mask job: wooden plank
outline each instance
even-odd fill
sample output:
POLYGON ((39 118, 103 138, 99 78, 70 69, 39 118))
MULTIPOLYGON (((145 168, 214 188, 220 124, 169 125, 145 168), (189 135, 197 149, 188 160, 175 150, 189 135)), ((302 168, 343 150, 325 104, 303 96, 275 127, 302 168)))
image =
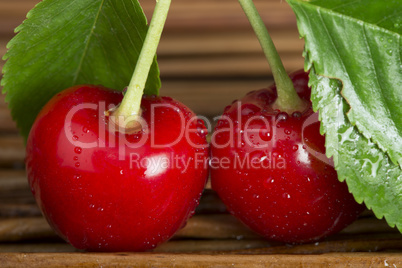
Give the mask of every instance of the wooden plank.
POLYGON ((211 187, 210 183, 207 183, 206 188, 203 193, 201 197, 200 203, 196 209, 196 215, 203 214, 219 214, 228 213, 226 207, 217 194, 212 189, 211 191, 211 187))
MULTIPOLYGON (((225 0, 216 1, 216 0, 193 1, 178 0, 173 1, 166 24, 166 31, 185 31, 206 30, 213 31, 225 29, 242 28, 249 27, 248 22, 237 1, 225 0)), ((296 27, 296 18, 289 6, 285 1, 269 0, 254 0, 255 3, 265 23, 272 28, 296 27)), ((6 0, 0 1, 0 34, 8 33, 22 22, 25 18, 26 14, 39 0, 20 0, 16 1, 6 0)), ((148 18, 150 18, 154 7, 154 1, 144 0, 140 2, 148 18)))
MULTIPOLYGON (((187 55, 197 56, 198 55, 230 55, 236 58, 236 54, 246 54, 248 55, 257 53, 260 54, 262 50, 254 33, 251 29, 250 31, 217 32, 193 32, 187 33, 177 32, 167 33, 163 35, 158 48, 158 56, 187 55)), ((304 45, 304 41, 300 38, 296 28, 281 30, 271 30, 270 34, 280 55, 291 54, 297 54, 301 55, 304 45)))
MULTIPOLYGON (((259 54, 240 54, 235 56, 231 55, 211 55, 200 57, 162 57, 164 56, 157 57, 162 79, 173 78, 202 78, 204 79, 224 77, 251 78, 270 77, 272 74, 271 70, 263 54, 257 53, 259 54)), ((287 54, 281 55, 282 60, 286 70, 289 72, 304 68, 304 59, 301 53, 293 54, 287 54)), ((0 64, 1 69, 4 65, 4 61, 3 60, 0 64)))
MULTIPOLYGON (((347 239, 328 240, 314 243, 310 243, 298 245, 285 245, 282 243, 265 240, 260 238, 252 239, 230 239, 220 240, 216 239, 210 240, 193 240, 189 239, 183 240, 179 240, 173 239, 162 244, 155 248, 152 252, 186 253, 219 254, 311 254, 315 254, 349 252, 378 252, 385 251, 402 252, 402 244, 400 239, 389 237, 370 237, 366 238, 353 236, 353 239, 347 239)), ((0 253, 9 252, 74 252, 79 251, 66 243, 55 238, 56 239, 50 239, 51 243, 46 240, 43 242, 11 243, 4 244, 0 244, 0 253), (56 243, 53 241, 60 241, 56 243)))
MULTIPOLYGON (((233 32, 191 32, 189 33, 175 32, 163 34, 161 41, 158 48, 158 56, 161 57, 179 55, 195 56, 200 55, 230 55, 235 57, 238 54, 253 54, 257 53, 261 54, 261 48, 253 31, 237 31, 233 32)), ((291 54, 301 54, 303 50, 304 42, 299 36, 297 29, 287 29, 283 30, 274 30, 270 32, 271 36, 274 41, 280 55, 291 54)), ((0 35, 0 56, 2 57, 6 52, 6 45, 12 36, 4 35, 0 35)))
POLYGON ((43 217, 32 217, 28 218, 22 218, 0 219, 0 241, 5 241, 9 242, 27 240, 52 238, 56 237, 55 233, 49 226, 43 217))
MULTIPOLYGON (((199 28, 212 30, 232 28, 237 29, 250 26, 237 1, 226 0, 214 1, 199 1, 195 0, 191 1, 180 0, 172 3, 171 9, 167 22, 167 29, 198 30, 199 28)), ((257 8, 260 12, 264 22, 272 28, 277 27, 282 27, 280 28, 295 26, 296 18, 289 6, 284 1, 268 0, 255 0, 254 2, 257 8)), ((152 12, 153 6, 143 5, 145 11, 148 15, 152 12)))
MULTIPOLYGON (((254 240, 172 240, 158 246, 153 252, 168 252, 173 253, 188 252, 205 252, 234 250, 269 247, 269 246, 277 244, 261 239, 254 240)), ((34 253, 44 252, 48 253, 55 252, 79 252, 79 251, 67 243, 61 242, 57 243, 53 242, 31 243, 14 243, 0 244, 0 253, 11 252, 36 252, 34 253)))
MULTIPOLYGON (((159 57, 158 61, 162 77, 188 77, 192 78, 203 77, 267 77, 271 76, 271 70, 265 57, 261 54, 242 55, 234 56, 224 56, 192 57, 174 58, 166 57, 168 58, 159 57)), ((303 68, 304 64, 304 59, 301 54, 297 55, 287 54, 281 56, 285 68, 288 72, 303 68)))
POLYGON ((161 95, 166 95, 176 99, 185 104, 197 114, 209 117, 213 117, 222 114, 223 110, 227 105, 231 104, 234 99, 242 98, 249 91, 266 87, 274 82, 272 80, 269 76, 265 78, 247 79, 203 79, 176 79, 162 80, 161 95))
POLYGON ((344 267, 345 264, 352 267, 399 267, 402 263, 402 256, 398 253, 348 253, 309 255, 233 255, 181 254, 145 253, 54 253, 50 254, 42 253, 5 253, 0 255, 0 261, 4 267, 69 267, 73 266, 86 267, 101 267, 105 266, 122 267, 213 267, 225 267, 229 266, 240 267, 280 267, 286 266, 291 267, 344 267))
POLYGON ((278 243, 261 239, 255 238, 257 239, 228 239, 220 240, 216 239, 210 240, 172 240, 167 242, 160 245, 152 251, 154 252, 175 253, 197 253, 201 252, 205 253, 208 252, 212 254, 214 252, 221 252, 234 251, 244 249, 253 249, 264 248, 274 246, 278 244, 278 243))
POLYGON ((196 215, 189 219, 185 227, 176 233, 175 237, 180 238, 214 239, 254 239, 258 237, 257 235, 246 227, 235 218, 228 214, 217 214, 213 215, 196 215))
POLYGON ((16 170, 0 169, 0 196, 11 192, 30 191, 27 180, 26 173, 24 170, 16 170))
MULTIPOLYGON (((36 204, 35 203, 27 204, 17 204, 9 203, 3 202, 5 203, 0 203, 0 218, 10 218, 31 217, 39 217, 42 215, 40 210, 36 204)), ((33 197, 31 200, 33 201, 33 197)))
MULTIPOLYGON (((377 252, 386 251, 402 252, 402 243, 401 239, 397 239, 390 237, 381 237, 377 238, 365 237, 357 237, 353 236, 345 239, 333 240, 329 240, 313 243, 298 245, 286 245, 274 246, 256 249, 242 249, 233 251, 230 253, 243 254, 319 254, 332 252, 336 253, 345 252, 377 252)), ((400 253, 401 257, 402 253, 400 253)))
POLYGON ((25 149, 23 140, 21 137, 14 135, 9 135, 11 136, 5 135, 7 136, 0 136, 0 166, 12 166, 22 168, 24 167, 25 149))
MULTIPOLYGON (((1 98, 3 98, 0 96, 0 133, 3 132, 17 133, 17 128, 15 123, 12 119, 10 111, 7 107, 1 107, 2 106, 2 102, 1 98)), ((1 91, 1 86, 0 89, 1 91)))
POLYGON ((29 187, 25 172, 24 170, 14 170, 0 169, 0 218, 36 217, 41 216, 41 212, 35 202, 29 187))
MULTIPOLYGON (((300 245, 284 245, 280 243, 260 239, 224 240, 175 240, 167 241, 156 248, 151 252, 164 253, 170 253, 174 254, 181 253, 206 254, 295 254, 313 254, 334 253, 359 251, 362 252, 380 252, 385 250, 397 252, 401 252, 401 241, 396 239, 388 238, 384 239, 369 239, 339 240, 325 241, 317 243, 312 243, 300 245)), ((0 244, 0 253, 13 252, 31 252, 40 253, 63 252, 81 252, 70 245, 62 241, 56 242, 53 241, 49 242, 45 241, 40 243, 37 242, 0 244)))
MULTIPOLYGON (((230 215, 226 214, 220 215, 213 214, 215 215, 196 215, 189 219, 186 226, 174 236, 179 239, 187 238, 208 239, 233 239, 254 238, 258 237, 244 226, 236 219, 230 215)), ((28 240, 33 238, 56 237, 51 228, 43 217, 18 217, 20 218, 0 219, 0 242, 21 241, 28 240)))
MULTIPOLYGON (((177 232, 175 239, 235 239, 239 240, 244 239, 255 239, 259 237, 242 224, 235 218, 228 214, 197 214, 189 219, 185 227, 177 232)), ((4 242, 9 241, 21 241, 29 239, 34 233, 38 234, 37 238, 40 238, 39 234, 44 233, 52 233, 51 229, 43 217, 20 217, 0 220, 0 241, 4 242)), ((402 235, 395 229, 389 227, 385 221, 372 218, 368 219, 362 218, 353 223, 338 234, 329 238, 332 239, 344 239, 355 236, 364 236, 375 239, 383 237, 384 238, 392 237, 399 240, 402 246, 402 235)))
POLYGON ((48 253, 61 252, 65 253, 68 252, 78 252, 78 250, 74 248, 74 247, 67 243, 61 242, 55 243, 57 242, 40 242, 34 243, 30 242, 32 243, 14 243, 0 244, 0 256, 2 253, 21 252, 27 253, 29 252, 33 253, 44 252, 48 253))

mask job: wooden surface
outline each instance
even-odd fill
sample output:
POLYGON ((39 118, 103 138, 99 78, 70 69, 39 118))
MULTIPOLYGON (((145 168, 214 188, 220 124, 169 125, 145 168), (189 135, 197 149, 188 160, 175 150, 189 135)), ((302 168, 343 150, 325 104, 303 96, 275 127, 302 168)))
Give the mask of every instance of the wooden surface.
POLYGON ((24 263, 29 263, 31 267, 66 267, 70 266, 89 267, 117 266, 134 267, 241 267, 268 267, 282 267, 286 266, 293 267, 345 267, 343 260, 351 267, 399 267, 400 263, 400 256, 394 253, 378 254, 374 259, 371 254, 363 253, 324 254, 311 256, 312 255, 206 255, 194 254, 190 255, 186 254, 137 254, 133 253, 113 254, 79 254, 75 253, 67 254, 53 254, 50 256, 47 254, 21 254, 4 254, 2 263, 6 266, 24 263))
MULTIPOLYGON (((147 253, 124 253, 114 254, 86 253, 78 251, 58 238, 46 223, 33 199, 28 186, 24 169, 24 145, 4 101, 4 96, 0 96, 0 267, 29 266, 33 267, 74 266, 86 267, 111 266, 193 267, 232 266, 262 267, 268 264, 274 267, 286 265, 292 267, 340 266, 367 267, 402 267, 402 235, 396 230, 391 228, 382 220, 378 220, 368 211, 357 221, 338 234, 317 243, 291 246, 265 240, 260 238, 227 213, 223 204, 211 189, 206 189, 195 215, 181 231, 170 241, 147 253)), ((158 52, 162 83, 161 94, 171 96, 183 102, 198 114, 213 118, 221 113, 224 107, 251 90, 262 88, 272 83, 271 73, 255 37, 236 0, 174 0, 158 52)), ((303 41, 299 39, 294 15, 284 0, 254 0, 270 31, 288 72, 304 67, 302 55, 303 41)), ((38 0, 0 0, 0 57, 6 52, 6 44, 13 35, 13 29, 22 22, 27 11, 36 4, 38 0)), ((142 0, 142 4, 146 13, 150 16, 154 4, 153 0, 142 0)), ((0 61, 0 68, 5 63, 0 61)))

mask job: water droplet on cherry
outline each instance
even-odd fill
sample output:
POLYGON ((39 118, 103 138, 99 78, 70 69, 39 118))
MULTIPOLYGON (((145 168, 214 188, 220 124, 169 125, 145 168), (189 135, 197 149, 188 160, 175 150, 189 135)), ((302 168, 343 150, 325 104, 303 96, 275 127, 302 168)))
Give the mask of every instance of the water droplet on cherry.
POLYGON ((262 110, 261 109, 261 108, 257 106, 256 105, 251 103, 248 103, 241 106, 241 114, 244 116, 248 116, 253 115, 262 110))
POLYGON ((281 112, 277 114, 276 117, 276 121, 279 122, 283 122, 287 120, 289 116, 288 115, 288 114, 284 112, 281 112))
POLYGON ((274 178, 270 177, 268 178, 263 182, 265 183, 263 183, 265 188, 270 189, 272 188, 275 181, 274 178))
POLYGON ((257 98, 264 101, 266 105, 267 104, 268 105, 272 103, 275 97, 275 95, 273 93, 266 90, 263 91, 259 93, 258 92, 257 98))
POLYGON ((76 162, 75 165, 75 167, 78 167, 76 168, 80 167, 80 163, 78 162, 76 162))
POLYGON ((77 154, 81 154, 82 152, 82 148, 78 147, 75 147, 74 152, 77 154))
POLYGON ((204 121, 200 119, 197 119, 197 128, 204 129, 205 128, 204 121))
POLYGON ((302 113, 300 112, 293 112, 292 115, 293 118, 301 118, 302 117, 302 113))
POLYGON ((260 129, 259 134, 260 138, 264 141, 270 141, 272 138, 272 136, 270 132, 266 129, 260 129))

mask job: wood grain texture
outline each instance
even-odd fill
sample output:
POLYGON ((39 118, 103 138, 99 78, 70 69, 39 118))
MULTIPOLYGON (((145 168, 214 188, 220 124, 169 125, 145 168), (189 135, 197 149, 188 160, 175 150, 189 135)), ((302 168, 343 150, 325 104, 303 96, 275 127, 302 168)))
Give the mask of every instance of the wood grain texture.
MULTIPOLYGON (((237 240, 250 239, 255 239, 259 237, 246 227, 235 218, 228 214, 197 214, 189 219, 185 227, 177 232, 174 239, 207 239, 211 240, 218 239, 233 239, 237 240)), ((33 233, 44 233, 42 232, 52 233, 50 227, 44 218, 40 217, 18 217, 7 219, 0 219, 0 242, 21 241, 30 239, 33 233), (20 230, 30 230, 26 232, 20 230)), ((363 217, 353 223, 338 234, 327 238, 331 240, 344 239, 348 239, 348 237, 364 237, 372 239, 382 238, 387 239, 391 237, 396 239, 402 245, 402 235, 394 228, 390 228, 384 220, 379 220, 372 217, 363 217)))
POLYGON ((16 135, 4 135, 6 136, 1 136, 0 141, 0 167, 4 166, 8 166, 10 167, 14 166, 19 167, 23 167, 24 165, 25 151, 24 142, 22 138, 16 135))
POLYGON ((43 217, 36 217, 32 218, 22 218, 0 219, 0 241, 5 241, 9 242, 14 241, 28 240, 37 239, 45 239, 51 237, 55 237, 55 233, 49 226, 43 217))
POLYGON ((4 203, 0 203, 0 218, 9 218, 30 217, 39 217, 42 215, 40 210, 36 204, 35 203, 27 204, 16 204, 4 203))
POLYGON ((86 267, 101 267, 105 266, 122 267, 224 267, 232 266, 237 267, 326 267, 345 267, 345 265, 352 267, 382 267, 386 266, 395 267, 399 267, 402 263, 402 255, 395 253, 379 253, 374 256, 368 253, 351 253, 308 255, 238 255, 231 254, 225 255, 189 254, 173 254, 151 253, 57 253, 50 254, 42 253, 33 254, 24 253, 5 253, 0 256, 0 261, 4 267, 21 267, 25 266, 34 267, 69 267, 73 266, 86 267))
POLYGON ((12 192, 29 191, 29 188, 27 180, 26 173, 24 170, 16 170, 4 169, 0 169, 0 196, 12 192))
MULTIPOLYGON (((178 0, 172 2, 171 7, 167 21, 165 31, 180 31, 184 32, 189 31, 207 31, 238 30, 249 29, 250 26, 237 1, 225 0, 206 0, 202 1, 192 0, 178 0)), ((294 27, 296 23, 295 17, 292 11, 285 1, 271 0, 254 0, 255 4, 261 12, 264 22, 271 28, 285 28, 294 27)), ((8 33, 9 29, 13 29, 25 19, 26 13, 38 3, 38 0, 0 0, 0 34, 8 33)), ((141 0, 140 2, 148 18, 152 15, 155 2, 148 0, 141 0)))

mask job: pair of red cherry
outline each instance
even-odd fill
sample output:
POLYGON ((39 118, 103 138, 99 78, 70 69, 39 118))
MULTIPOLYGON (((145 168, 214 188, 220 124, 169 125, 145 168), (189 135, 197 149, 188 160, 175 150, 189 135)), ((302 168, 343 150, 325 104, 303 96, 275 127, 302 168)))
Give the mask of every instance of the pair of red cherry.
MULTIPOLYGON (((77 248, 98 251, 137 251, 151 249, 174 235, 194 212, 208 177, 208 146, 205 126, 188 107, 168 97, 144 96, 141 103, 142 115, 138 129, 126 132, 116 127, 105 113, 122 101, 122 94, 99 86, 78 86, 64 91, 56 96, 46 105, 38 116, 31 130, 27 145, 26 165, 31 189, 45 217, 58 234, 77 248)), ((306 110, 288 114, 273 109, 272 105, 276 98, 275 85, 267 89, 251 92, 242 99, 227 107, 212 136, 211 151, 211 176, 213 188, 234 215, 256 232, 270 239, 288 242, 305 242, 314 241, 337 232, 356 219, 362 209, 354 200, 344 183, 339 182, 335 171, 324 155, 324 137, 319 134, 319 122, 310 104, 306 110)), ((305 72, 296 72, 291 78, 300 97, 309 103, 310 91, 307 85, 308 77, 305 72)))

